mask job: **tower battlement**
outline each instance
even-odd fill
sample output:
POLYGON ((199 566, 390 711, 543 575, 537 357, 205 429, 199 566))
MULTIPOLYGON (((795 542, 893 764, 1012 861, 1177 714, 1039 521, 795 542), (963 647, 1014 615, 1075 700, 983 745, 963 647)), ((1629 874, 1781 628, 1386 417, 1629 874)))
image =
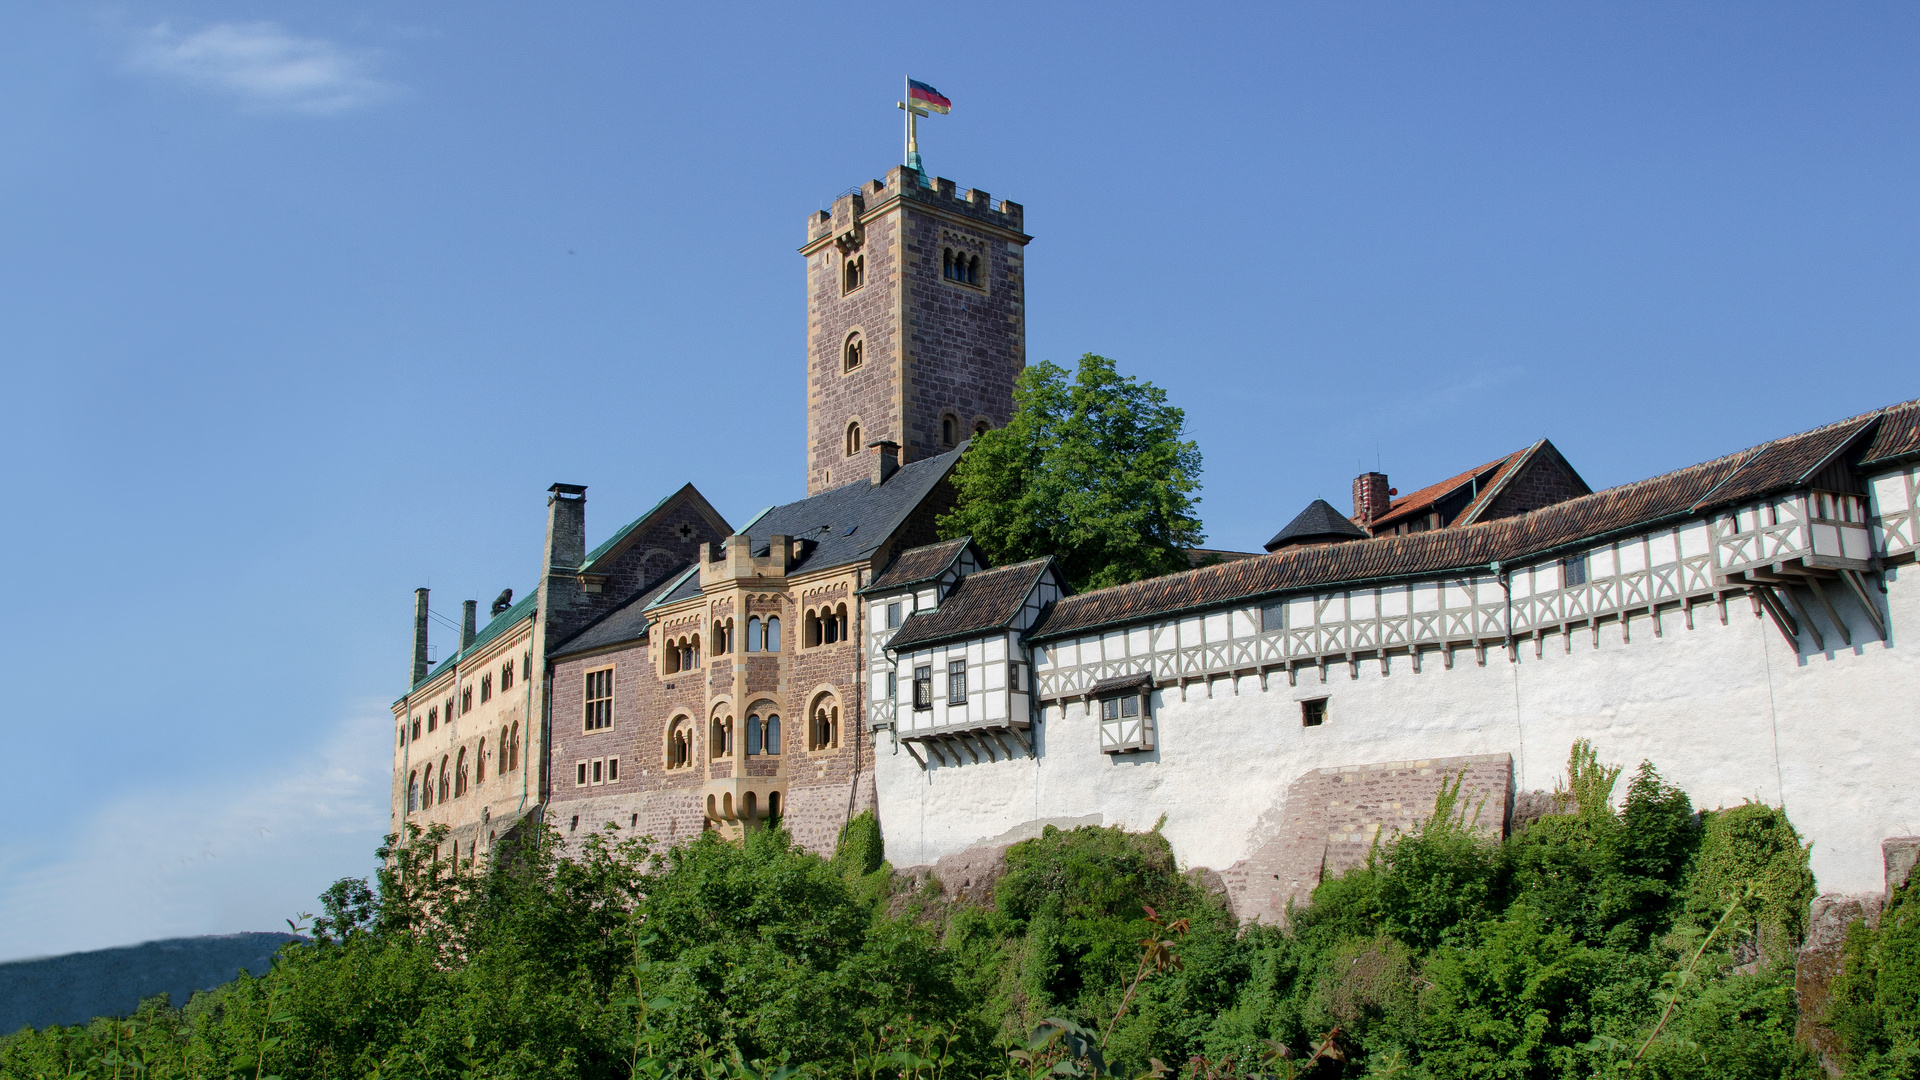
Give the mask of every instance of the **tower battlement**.
POLYGON ((980 189, 958 190, 955 182, 946 178, 932 178, 929 186, 921 184, 922 174, 908 166, 896 166, 888 171, 884 180, 875 179, 837 197, 832 210, 818 211, 808 216, 807 250, 823 239, 844 234, 870 209, 877 209, 890 199, 900 198, 962 216, 970 220, 1022 235, 1024 209, 1022 204, 1004 199, 995 204, 990 194, 980 189))

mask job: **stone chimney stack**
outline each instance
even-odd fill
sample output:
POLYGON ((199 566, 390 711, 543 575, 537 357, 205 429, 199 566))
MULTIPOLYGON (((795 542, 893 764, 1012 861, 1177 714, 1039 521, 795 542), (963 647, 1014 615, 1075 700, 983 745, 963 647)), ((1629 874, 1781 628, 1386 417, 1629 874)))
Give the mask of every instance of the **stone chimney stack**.
POLYGON ((1391 501, 1387 475, 1379 472, 1365 472, 1355 479, 1353 486, 1354 519, 1363 527, 1370 527, 1371 523, 1385 515, 1391 501))
POLYGON ((879 440, 867 444, 874 452, 871 480, 872 485, 881 485, 899 469, 899 444, 891 441, 879 440))
POLYGON ((477 631, 477 600, 465 600, 462 606, 462 623, 460 645, 460 649, 463 654, 472 644, 475 639, 477 631))
POLYGON ((429 670, 428 649, 429 615, 429 589, 419 588, 415 590, 416 601, 415 606, 412 666, 412 676, 409 686, 417 685, 425 678, 429 670))
POLYGON ((549 488, 548 516, 540 594, 537 601, 540 623, 556 633, 555 641, 564 640, 566 634, 584 614, 581 609, 587 600, 577 574, 585 559, 585 486, 556 483, 549 488))

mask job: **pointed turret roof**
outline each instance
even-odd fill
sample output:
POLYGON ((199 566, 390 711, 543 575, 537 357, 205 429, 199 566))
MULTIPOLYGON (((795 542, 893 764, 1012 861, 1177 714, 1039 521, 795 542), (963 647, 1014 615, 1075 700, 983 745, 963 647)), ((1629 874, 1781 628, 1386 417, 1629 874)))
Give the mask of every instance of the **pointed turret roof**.
POLYGON ((1315 499, 1291 522, 1263 546, 1270 553, 1284 547, 1339 542, 1349 540, 1369 538, 1369 534, 1340 513, 1323 499, 1315 499))

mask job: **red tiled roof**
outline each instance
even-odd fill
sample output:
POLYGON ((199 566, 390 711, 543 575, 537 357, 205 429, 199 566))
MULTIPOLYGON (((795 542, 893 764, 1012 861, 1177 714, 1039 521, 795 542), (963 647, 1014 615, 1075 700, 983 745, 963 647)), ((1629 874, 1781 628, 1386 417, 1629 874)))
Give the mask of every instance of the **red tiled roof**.
POLYGON ((1862 465, 1878 464, 1920 454, 1920 401, 1890 408, 1885 413, 1872 441, 1862 457, 1862 465))
POLYGON ((923 646, 970 635, 1010 624, 1050 563, 1050 558, 1040 558, 967 575, 948 595, 936 610, 911 615, 884 647, 890 650, 923 646))
POLYGON ((1212 607, 1262 596, 1325 586, 1480 569, 1496 560, 1510 562, 1735 502, 1801 482, 1883 417, 1905 425, 1920 401, 1841 421, 1671 473, 1576 498, 1511 517, 1473 525, 1310 548, 1284 549, 1261 557, 1189 571, 1063 598, 1034 633, 1035 638, 1051 639, 1119 623, 1212 607))
MULTIPOLYGON (((1449 494, 1466 485, 1476 476, 1496 467, 1509 468, 1525 455, 1529 447, 1464 472, 1455 476, 1394 499, 1385 513, 1371 523, 1376 528, 1395 523, 1410 515, 1428 509, 1449 494)), ((1483 495, 1497 484, 1500 477, 1497 473, 1482 489, 1483 495)))
POLYGON ((970 541, 966 536, 910 549, 902 553, 861 592, 866 593, 901 587, 937 578, 951 565, 970 541))

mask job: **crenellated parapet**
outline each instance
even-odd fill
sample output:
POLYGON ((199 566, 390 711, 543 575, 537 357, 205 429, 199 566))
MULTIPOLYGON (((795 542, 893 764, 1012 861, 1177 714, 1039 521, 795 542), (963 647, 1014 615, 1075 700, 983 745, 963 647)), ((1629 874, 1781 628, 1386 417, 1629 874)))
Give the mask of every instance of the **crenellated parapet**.
POLYGON ((926 178, 919 171, 906 166, 890 168, 884 180, 875 179, 837 197, 831 210, 818 211, 808 217, 807 251, 823 240, 833 239, 846 251, 860 244, 863 221, 869 213, 879 213, 898 199, 1023 237, 1023 205, 1003 198, 996 204, 989 193, 980 189, 958 190, 954 181, 946 178, 926 178))

